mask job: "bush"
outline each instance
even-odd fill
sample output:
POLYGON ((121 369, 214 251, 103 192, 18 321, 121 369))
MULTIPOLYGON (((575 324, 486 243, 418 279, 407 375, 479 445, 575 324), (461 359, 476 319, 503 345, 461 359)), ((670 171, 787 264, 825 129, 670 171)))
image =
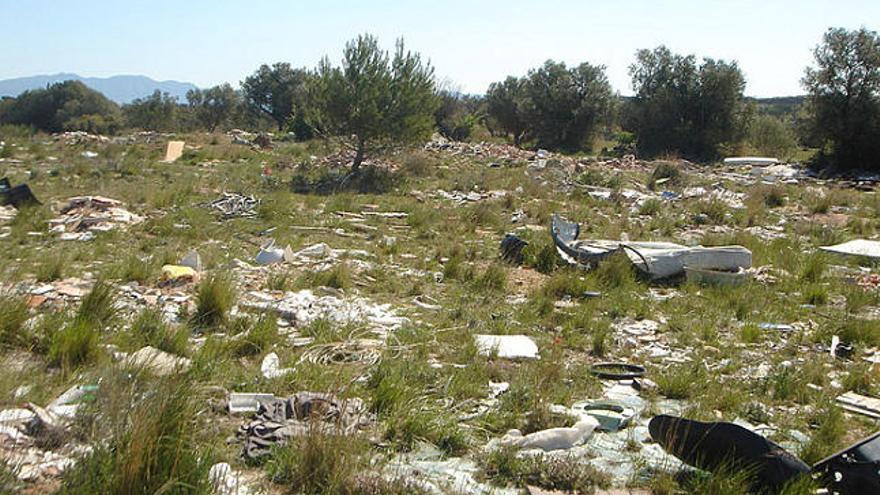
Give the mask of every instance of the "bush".
POLYGON ((762 155, 779 158, 785 160, 791 157, 797 149, 798 144, 793 128, 778 118, 767 115, 761 115, 752 120, 749 126, 748 139, 749 145, 762 155))
POLYGON ((11 103, 0 116, 0 122, 9 124, 26 125, 48 132, 59 132, 67 130, 81 130, 113 134, 120 126, 120 116, 118 106, 98 92, 89 88, 81 82, 72 80, 53 84, 44 89, 37 89, 24 92, 11 103))

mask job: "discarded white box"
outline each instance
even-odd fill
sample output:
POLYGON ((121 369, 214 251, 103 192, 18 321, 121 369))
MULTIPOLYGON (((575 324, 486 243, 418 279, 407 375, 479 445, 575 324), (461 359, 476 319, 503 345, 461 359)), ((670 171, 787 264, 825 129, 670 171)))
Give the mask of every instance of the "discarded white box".
POLYGON ((863 239, 857 239, 835 245, 820 247, 821 250, 837 254, 855 256, 874 258, 880 258, 880 241, 876 241, 863 239))

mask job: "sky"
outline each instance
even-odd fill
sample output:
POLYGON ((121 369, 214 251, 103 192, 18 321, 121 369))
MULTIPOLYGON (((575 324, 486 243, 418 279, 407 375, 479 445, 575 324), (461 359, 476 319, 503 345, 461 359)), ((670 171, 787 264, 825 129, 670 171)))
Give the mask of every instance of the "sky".
POLYGON ((713 0, 539 1, 453 0, 425 2, 415 0, 305 1, 287 0, 94 0, 90 1, 0 0, 0 79, 63 72, 95 77, 128 74, 145 75, 155 79, 189 81, 203 88, 227 81, 235 86, 261 64, 280 61, 311 68, 325 55, 338 62, 345 42, 361 33, 373 33, 388 50, 402 36, 407 46, 430 60, 439 79, 466 93, 483 94, 490 83, 512 75, 520 76, 550 58, 573 66, 582 62, 605 66, 611 85, 624 96, 632 93, 628 69, 638 49, 665 45, 677 53, 737 61, 747 79, 746 95, 762 97, 802 94, 800 82, 805 67, 812 62, 812 51, 828 27, 880 29, 880 0, 799 0, 729 1, 713 0))

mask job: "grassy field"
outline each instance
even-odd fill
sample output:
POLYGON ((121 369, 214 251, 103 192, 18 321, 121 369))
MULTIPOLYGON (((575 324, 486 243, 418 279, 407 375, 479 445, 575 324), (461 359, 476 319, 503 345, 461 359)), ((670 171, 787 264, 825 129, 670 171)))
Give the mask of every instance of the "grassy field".
MULTIPOLYGON (((736 475, 686 477, 648 464, 624 482, 577 458, 524 460, 507 451, 486 451, 484 446, 513 427, 530 432, 574 422, 549 407, 603 397, 603 383, 588 372, 591 363, 610 360, 643 363, 656 386, 642 390, 646 418, 674 401, 689 418, 744 421, 773 427, 771 438, 792 447, 809 464, 874 431, 875 421, 842 412, 833 400, 845 391, 878 394, 878 371, 865 360, 880 346, 880 291, 856 284, 866 273, 855 261, 823 255, 816 247, 873 234, 880 223, 880 198, 836 183, 762 184, 721 167, 655 161, 621 165, 548 159, 543 169, 525 160, 447 151, 408 150, 375 158, 382 166, 340 185, 331 180, 345 173, 322 158, 334 151, 320 142, 278 144, 270 151, 232 145, 227 135, 187 135, 185 156, 173 163, 162 163, 167 136, 125 144, 92 142, 73 144, 48 136, 4 131, 0 168, 13 184, 26 181, 44 205, 20 210, 4 227, 0 255, 4 294, 0 302, 0 339, 5 353, 0 375, 0 406, 44 405, 74 384, 97 384, 95 398, 80 408, 71 425, 39 444, 48 452, 74 444, 92 447, 61 475, 20 483, 9 461, 0 484, 10 491, 78 493, 212 493, 207 469, 223 460, 247 477, 254 493, 418 493, 413 476, 388 476, 387 463, 431 446, 445 458, 466 459, 478 465, 477 479, 486 486, 524 488, 528 484, 586 493, 598 487, 626 484, 659 493, 747 493, 746 482, 736 475), (691 284, 650 284, 636 275, 626 260, 614 259, 589 272, 562 265, 547 231, 552 213, 581 223, 581 238, 659 240, 708 245, 740 244, 750 249, 760 274, 741 287, 702 287, 691 284), (343 437, 312 432, 256 463, 243 460, 240 443, 226 442, 247 419, 227 414, 218 404, 231 392, 262 392, 284 397, 303 391, 329 392, 345 398, 362 398, 376 420, 368 430, 343 437), (368 321, 322 318, 289 327, 243 303, 259 296, 304 290, 383 305, 408 321, 382 338, 368 321), (144 221, 100 233, 91 241, 62 241, 49 223, 71 196, 96 195, 117 199, 144 221), (512 361, 478 353, 472 334, 526 334, 537 342, 541 359, 512 361), (344 252, 320 262, 248 267, 268 237, 295 251, 320 243, 344 252), (192 360, 186 372, 163 376, 123 366, 119 356, 147 345, 192 360), (374 360, 336 363, 312 359, 318 346, 341 346, 357 339, 380 340, 374 360), (206 205, 226 191, 252 195, 261 201, 254 217, 222 220, 206 205), (205 265, 199 282, 160 287, 161 266, 175 263, 195 249, 205 265), (522 267, 500 261, 497 246, 507 231, 529 240, 522 267), (291 373, 270 380, 261 374, 262 359, 272 351, 291 373), (489 397, 491 380, 511 385, 482 415, 468 415, 489 397), (851 359, 833 358, 827 350, 835 334, 855 348, 851 359), (673 201, 659 197, 659 191, 683 192, 697 186, 708 192, 673 201), (80 283, 88 295, 58 296, 59 285, 80 283), (649 320, 657 323, 646 339, 626 330, 649 320), (53 285, 46 302, 33 298, 35 286, 53 285), (441 192, 481 193, 459 203, 441 192), (790 324, 790 331, 769 329, 761 323, 790 324), (582 298, 584 291, 601 291, 601 297, 582 298), (163 312, 168 306, 179 310, 171 320, 163 312)), ((636 457, 645 443, 635 439, 628 448, 636 457)), ((807 485, 792 488, 791 493, 810 493, 807 485)))

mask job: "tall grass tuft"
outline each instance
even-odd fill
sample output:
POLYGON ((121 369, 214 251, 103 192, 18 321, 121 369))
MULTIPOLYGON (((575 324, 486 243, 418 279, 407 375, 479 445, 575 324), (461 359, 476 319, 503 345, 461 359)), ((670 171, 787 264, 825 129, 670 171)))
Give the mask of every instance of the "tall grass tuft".
POLYGON ((29 318, 29 312, 27 303, 23 298, 10 295, 0 296, 0 343, 5 347, 16 347, 28 344, 29 338, 25 333, 25 324, 29 318))
POLYGON ((200 328, 213 328, 225 324, 228 320, 229 312, 235 303, 236 293, 230 276, 225 274, 215 274, 201 281, 197 289, 195 312, 192 317, 193 324, 200 328))

